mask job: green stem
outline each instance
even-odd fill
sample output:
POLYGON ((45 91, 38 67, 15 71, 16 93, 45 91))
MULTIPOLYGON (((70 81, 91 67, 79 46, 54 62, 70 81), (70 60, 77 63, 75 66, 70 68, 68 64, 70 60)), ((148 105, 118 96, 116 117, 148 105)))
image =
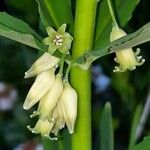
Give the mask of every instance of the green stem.
MULTIPOLYGON (((75 132, 72 137, 72 150, 76 150, 80 149, 85 150, 91 150, 91 71, 89 70, 86 71, 82 70, 78 67, 73 67, 72 71, 71 72, 71 79, 73 87, 75 88, 78 94, 78 113, 77 120, 75 128, 75 132)), ((95 21, 96 7, 97 3, 96 0, 77 0, 76 3, 76 13, 75 18, 74 35, 73 52, 72 50, 73 58, 76 58, 80 56, 85 52, 90 49, 92 49, 93 44, 93 40, 95 21)))
POLYGON ((110 14, 112 19, 113 25, 115 28, 118 28, 118 24, 116 20, 114 12, 112 7, 111 0, 107 0, 108 5, 110 14))
POLYGON ((62 77, 63 74, 63 69, 65 60, 66 54, 63 54, 61 59, 61 63, 59 73, 62 77))

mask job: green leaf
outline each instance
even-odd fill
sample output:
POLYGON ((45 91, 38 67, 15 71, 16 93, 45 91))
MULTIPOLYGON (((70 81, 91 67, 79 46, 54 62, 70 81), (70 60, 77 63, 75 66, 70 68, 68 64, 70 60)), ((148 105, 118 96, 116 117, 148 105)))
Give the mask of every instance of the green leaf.
POLYGON ((65 23, 71 27, 72 29, 73 19, 73 18, 71 10, 71 1, 65 0, 36 0, 38 2, 39 6, 39 10, 40 16, 42 21, 45 26, 46 27, 51 26, 55 25, 54 26, 58 28, 59 27, 64 23, 65 23))
POLYGON ((144 140, 140 143, 138 144, 133 148, 130 150, 150 150, 150 137, 148 137, 144 138, 144 140))
POLYGON ((131 150, 131 149, 135 144, 137 139, 136 138, 136 133, 137 129, 140 119, 142 111, 142 107, 143 106, 139 105, 137 107, 134 115, 132 124, 131 129, 130 138, 129 145, 128 149, 131 150))
POLYGON ((40 17, 41 20, 45 28, 49 27, 50 26, 54 26, 54 23, 45 5, 43 1, 44 0, 36 0, 36 1, 38 4, 38 9, 40 17))
POLYGON ((102 113, 100 125, 100 138, 101 140, 100 145, 100 149, 103 150, 112 150, 114 149, 114 145, 113 130, 112 119, 111 108, 111 104, 108 102, 107 102, 104 107, 104 109, 102 113))
POLYGON ((43 51, 47 49, 47 48, 42 42, 43 39, 27 24, 21 20, 11 16, 4 12, 0 12, 0 35, 13 40, 24 44, 29 46, 43 51))
MULTIPOLYGON (((112 22, 108 8, 107 4, 107 0, 102 0, 98 5, 98 14, 96 28, 95 46, 95 49, 103 47, 109 44, 110 39, 109 38, 111 30, 112 22)), ((124 27, 128 21, 129 21, 132 16, 132 14, 136 6, 139 2, 139 0, 114 0, 114 7, 113 7, 116 13, 115 12, 117 20, 120 26, 120 27, 124 27)))
POLYGON ((148 23, 141 28, 135 32, 127 35, 123 37, 118 39, 111 43, 107 46, 98 50, 92 50, 85 53, 81 56, 82 57, 77 58, 76 63, 83 64, 83 67, 85 67, 85 69, 89 69, 88 68, 93 61, 101 57, 117 51, 133 47, 146 42, 150 41, 150 23, 148 23))

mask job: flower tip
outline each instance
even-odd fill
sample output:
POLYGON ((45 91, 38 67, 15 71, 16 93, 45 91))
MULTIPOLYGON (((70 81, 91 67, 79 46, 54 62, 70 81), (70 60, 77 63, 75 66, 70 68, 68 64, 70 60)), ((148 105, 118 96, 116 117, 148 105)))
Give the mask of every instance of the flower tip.
POLYGON ((69 133, 72 134, 74 133, 74 130, 73 129, 69 129, 69 133))
POLYGON ((25 72, 24 78, 27 79, 25 78, 29 78, 28 73, 29 72, 25 72))
POLYGON ((28 102, 30 101, 25 100, 24 104, 23 105, 23 109, 28 110, 32 107, 31 103, 28 102))
POLYGON ((27 110, 29 109, 25 106, 27 105, 23 105, 23 109, 27 110))

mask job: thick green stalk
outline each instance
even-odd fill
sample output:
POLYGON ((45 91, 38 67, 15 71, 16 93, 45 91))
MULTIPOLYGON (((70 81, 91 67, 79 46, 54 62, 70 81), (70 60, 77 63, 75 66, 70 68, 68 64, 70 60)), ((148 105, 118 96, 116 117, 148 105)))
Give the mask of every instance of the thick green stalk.
MULTIPOLYGON (((78 67, 74 67, 71 72, 71 79, 73 87, 76 89, 79 97, 78 102, 78 113, 77 120, 75 128, 75 132, 72 137, 72 150, 79 150, 77 149, 86 150, 91 150, 91 74, 90 70, 86 71, 82 70, 78 67)), ((76 3, 76 13, 75 17, 74 36, 73 48, 72 55, 73 53, 73 58, 76 58, 83 54, 86 51, 92 49, 93 43, 94 28, 95 22, 96 4, 97 4, 96 0, 77 0, 76 3)))

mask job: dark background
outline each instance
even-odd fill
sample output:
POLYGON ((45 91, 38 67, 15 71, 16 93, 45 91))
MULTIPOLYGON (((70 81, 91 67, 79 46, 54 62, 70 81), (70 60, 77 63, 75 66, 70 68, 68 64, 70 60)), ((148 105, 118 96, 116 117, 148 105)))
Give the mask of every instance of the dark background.
MULTIPOLYGON (((139 67, 134 71, 130 72, 128 71, 124 73, 112 73, 112 70, 115 64, 113 60, 114 56, 113 54, 100 59, 93 64, 98 66, 102 69, 97 76, 104 76, 109 79, 109 83, 103 91, 96 92, 96 86, 94 81, 97 77, 93 72, 92 93, 92 119, 93 141, 93 149, 96 150, 100 142, 99 135, 99 129, 101 112, 104 105, 107 100, 111 101, 112 106, 113 120, 115 135, 115 149, 124 150, 128 145, 131 126, 132 121, 135 110, 138 104, 142 105, 145 103, 147 96, 149 92, 150 78, 150 68, 149 70, 150 62, 150 43, 146 43, 139 46, 141 49, 141 54, 146 60, 145 64, 139 67)), ((18 146, 18 145, 22 143, 26 143, 26 147, 22 148, 30 150, 35 149, 35 146, 40 142, 40 138, 30 133, 26 128, 27 124, 34 122, 33 120, 29 119, 29 114, 32 112, 25 112, 22 108, 22 104, 28 91, 34 80, 32 79, 24 80, 24 73, 38 56, 38 52, 33 49, 16 42, 0 37, 0 84, 3 88, 0 87, 0 102, 3 99, 7 99, 8 103, 12 103, 12 106, 8 109, 0 109, 0 150, 11 150, 18 146), (8 98, 13 89, 16 93, 15 101, 13 102, 12 98, 8 98)), ((12 15, 25 21, 33 28, 38 32, 41 32, 39 28, 40 26, 37 5, 34 1, 30 0, 26 0, 22 1, 18 0, 0 0, 0 11, 5 11, 12 15)), ((141 1, 134 11, 132 18, 128 23, 124 29, 130 33, 131 32, 135 31, 145 24, 150 21, 150 17, 149 13, 150 7, 150 0, 141 0, 141 1)), ((140 139, 144 136, 149 135, 150 129, 150 122, 148 117, 145 128, 142 135, 140 139)), ((100 83, 102 87, 105 85, 100 83)), ((0 104, 2 107, 2 102, 0 104)))

